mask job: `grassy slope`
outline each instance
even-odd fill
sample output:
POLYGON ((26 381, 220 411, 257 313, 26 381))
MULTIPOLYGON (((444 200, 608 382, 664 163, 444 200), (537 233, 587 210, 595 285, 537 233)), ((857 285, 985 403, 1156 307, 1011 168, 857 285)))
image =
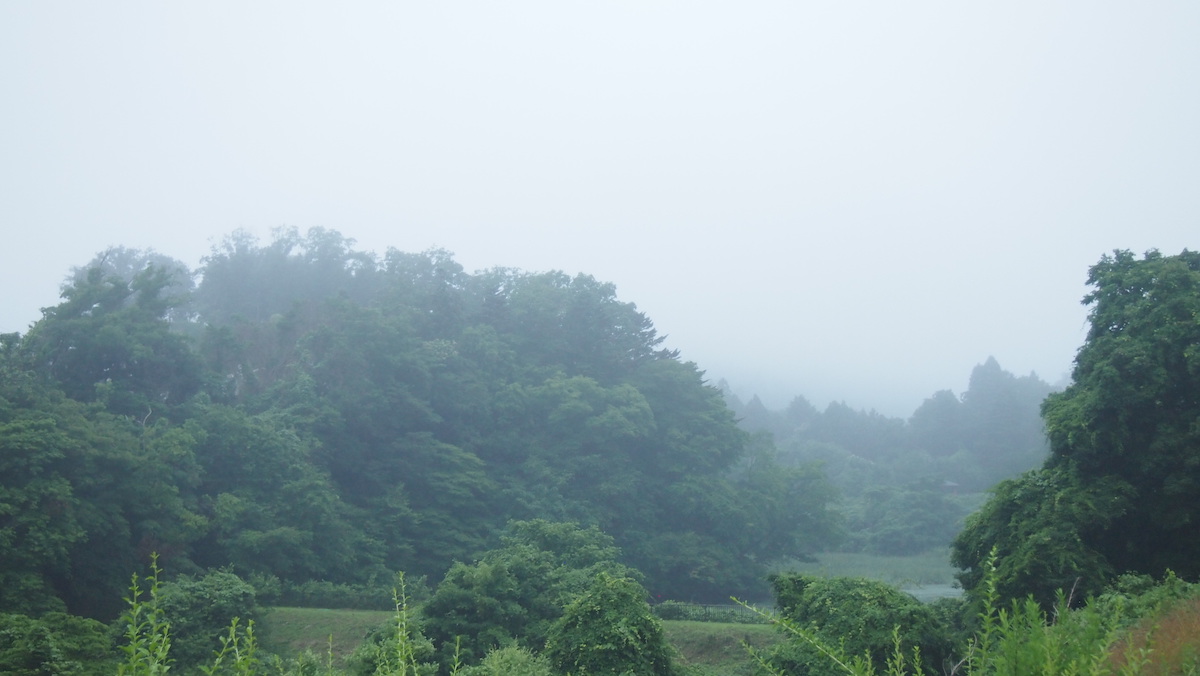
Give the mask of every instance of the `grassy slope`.
POLYGON ((393 619, 394 612, 384 611, 341 610, 276 607, 268 610, 262 620, 258 638, 263 649, 286 658, 293 657, 309 651, 323 658, 332 650, 335 665, 342 665, 344 661, 371 631, 393 619))
POLYGON ((749 676, 755 673, 755 663, 746 650, 743 642, 763 651, 782 640, 781 634, 772 625, 758 624, 735 624, 688 621, 663 621, 664 629, 669 641, 679 653, 681 665, 703 668, 702 673, 725 676, 749 676))

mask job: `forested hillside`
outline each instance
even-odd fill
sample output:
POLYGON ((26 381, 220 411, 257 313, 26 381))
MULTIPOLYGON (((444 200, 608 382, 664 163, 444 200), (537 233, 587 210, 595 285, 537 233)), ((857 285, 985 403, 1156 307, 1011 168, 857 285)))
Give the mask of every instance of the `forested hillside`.
POLYGON ((814 466, 777 464, 769 448, 755 447, 698 367, 665 349, 650 320, 592 277, 498 269, 468 275, 447 252, 366 254, 337 232, 315 228, 305 235, 283 229, 267 244, 235 232, 194 271, 161 255, 113 249, 75 271, 57 304, 24 335, 4 336, 0 383, 1 606, 7 610, 42 610, 63 604, 74 613, 110 618, 117 611, 130 572, 143 569, 152 551, 176 574, 224 566, 245 577, 356 582, 389 578, 397 569, 438 580, 454 561, 469 561, 493 545, 509 520, 539 518, 597 526, 614 537, 626 564, 640 570, 652 593, 679 599, 723 599, 760 590, 766 561, 818 551, 837 534, 831 486, 814 466))
POLYGON ((368 254, 334 231, 313 231, 281 230, 265 245, 240 232, 224 240, 196 271, 158 253, 112 248, 69 275, 61 300, 24 334, 0 335, 0 635, 0 668, 17 673, 111 674, 114 630, 87 618, 120 619, 129 665, 177 665, 187 674, 224 655, 219 639, 254 642, 231 618, 257 616, 261 600, 374 606, 398 573, 422 599, 421 615, 410 626, 402 590, 394 623, 363 641, 346 663, 351 673, 390 673, 396 658, 428 673, 511 674, 506 661, 536 662, 534 673, 682 673, 646 600, 725 600, 730 595, 761 597, 769 579, 792 640, 776 647, 762 664, 799 674, 849 646, 883 666, 895 641, 931 659, 915 673, 959 660, 965 636, 997 627, 1011 645, 979 660, 1029 659, 1031 642, 1083 646, 1059 660, 1104 660, 1119 633, 1196 591, 1173 576, 1195 578, 1198 257, 1117 252, 1090 269, 1092 326, 1069 387, 1058 393, 1034 375, 1014 377, 991 358, 975 368, 965 393, 937 392, 905 421, 832 403, 821 412, 800 396, 784 411, 770 411, 756 398, 744 403, 664 345, 648 318, 592 277, 498 269, 468 274, 445 252, 368 254), (767 572, 831 547, 877 555, 945 551, 950 542, 969 596, 932 608, 878 582, 767 572), (1083 599, 1074 592, 1096 594, 1094 604, 1061 626, 1044 624, 1083 599), (1011 626, 993 612, 1029 593, 1036 599, 1013 609, 1011 626))

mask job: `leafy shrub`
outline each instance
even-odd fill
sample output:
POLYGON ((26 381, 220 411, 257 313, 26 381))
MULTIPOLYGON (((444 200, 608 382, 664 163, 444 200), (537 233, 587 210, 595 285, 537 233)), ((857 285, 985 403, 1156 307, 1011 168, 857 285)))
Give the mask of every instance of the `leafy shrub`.
POLYGON ((594 528, 583 528, 575 524, 534 520, 512 523, 501 547, 485 553, 477 563, 470 565, 458 563, 451 567, 424 609, 425 627, 431 637, 440 647, 442 664, 451 664, 451 650, 458 649, 465 664, 475 664, 493 649, 513 644, 536 650, 544 647, 551 624, 562 615, 565 606, 588 588, 597 574, 603 571, 621 577, 638 575, 616 561, 618 553, 611 537, 594 528))
POLYGON ((98 621, 55 612, 48 613, 37 619, 22 615, 0 614, 0 673, 21 676, 107 676, 116 670, 108 628, 98 621))
POLYGON ((675 601, 665 601, 652 606, 653 613, 661 619, 668 620, 681 620, 694 619, 688 616, 693 614, 693 605, 687 603, 675 601))
POLYGON ((1108 651, 1113 641, 1116 619, 1091 607, 1070 611, 1064 594, 1052 615, 1048 615, 1038 601, 1029 596, 1023 601, 1013 601, 1009 609, 997 609, 986 616, 973 653, 977 658, 969 660, 971 673, 1020 674, 1104 674, 1103 666, 1108 660, 1108 651))
POLYGON ((1127 574, 1120 576, 1096 599, 1090 604, 1102 607, 1105 612, 1122 615, 1129 623, 1153 614, 1180 601, 1194 598, 1200 594, 1200 583, 1190 583, 1179 579, 1173 572, 1169 571, 1160 582, 1149 575, 1127 574))
POLYGON ((213 571, 199 578, 183 576, 172 582, 164 583, 158 596, 160 608, 170 622, 172 639, 171 654, 181 665, 194 665, 208 662, 221 647, 221 638, 227 636, 231 622, 238 617, 244 624, 258 617, 259 612, 254 588, 235 574, 223 571, 213 571))
MULTIPOLYGON (((898 648, 904 655, 918 649, 925 663, 937 670, 952 648, 946 628, 935 617, 931 610, 911 596, 881 582, 858 578, 822 578, 800 574, 780 574, 771 578, 780 612, 784 617, 827 643, 840 646, 844 654, 854 657, 864 656, 874 667, 882 670, 898 648)), ((830 669, 830 658, 810 641, 786 643, 775 651, 769 662, 787 671, 797 673, 824 673, 830 669)))
MULTIPOLYGON (((1126 576, 1107 594, 1073 611, 1069 594, 1060 590, 1049 613, 1032 595, 1001 607, 995 548, 984 562, 980 588, 982 605, 972 637, 959 645, 964 653, 942 664, 947 673, 982 676, 1071 675, 1200 674, 1200 646, 1197 641, 1200 624, 1200 595, 1195 586, 1170 577, 1160 584, 1141 576, 1126 576), (1148 612, 1130 631, 1127 627, 1134 618, 1148 612)), ((920 647, 905 648, 901 623, 892 628, 892 648, 882 661, 870 652, 855 653, 847 634, 839 635, 814 621, 807 625, 797 619, 796 607, 805 607, 812 612, 812 599, 799 598, 809 591, 804 581, 782 588, 781 616, 767 616, 794 640, 767 657, 752 652, 765 672, 778 676, 802 673, 843 673, 855 676, 873 676, 883 670, 890 676, 925 673, 939 665, 928 663, 920 647), (806 664, 795 660, 795 656, 811 658, 806 664)), ((938 618, 952 621, 956 610, 969 606, 964 600, 935 609, 938 618)), ((846 606, 837 606, 825 599, 826 610, 848 615, 846 606)))
POLYGON ((478 666, 468 667, 460 672, 462 676, 556 676, 547 658, 522 647, 512 645, 496 649, 488 653, 478 666))
POLYGON ((660 621, 650 612, 644 588, 634 580, 600 573, 586 592, 569 604, 551 628, 544 653, 560 672, 582 676, 632 673, 641 676, 669 676, 677 673, 672 661, 672 651, 665 638, 660 621))
POLYGON ((152 575, 145 578, 145 582, 149 585, 144 596, 139 575, 133 574, 129 588, 130 594, 126 599, 128 607, 118 620, 117 627, 123 630, 123 644, 120 649, 126 659, 118 665, 117 676, 151 676, 165 673, 171 669, 173 658, 170 654, 171 642, 169 624, 160 605, 161 582, 156 552, 151 559, 152 575))
POLYGON ((254 588, 256 600, 262 605, 267 607, 283 605, 280 601, 283 591, 283 584, 277 576, 270 574, 258 572, 251 572, 243 578, 254 588))

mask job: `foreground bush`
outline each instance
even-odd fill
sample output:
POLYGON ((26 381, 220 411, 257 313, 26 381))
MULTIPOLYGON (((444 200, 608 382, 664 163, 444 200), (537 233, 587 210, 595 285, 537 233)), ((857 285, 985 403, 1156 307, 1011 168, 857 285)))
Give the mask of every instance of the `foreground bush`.
POLYGON ((640 676, 671 676, 677 673, 672 663, 672 651, 663 634, 661 623, 651 612, 642 586, 633 580, 600 573, 586 592, 570 604, 551 628, 545 651, 551 663, 561 672, 581 676, 631 673, 640 676))
POLYGON ((852 597, 836 602, 828 591, 820 593, 802 576, 788 576, 783 586, 778 617, 757 611, 779 626, 792 639, 785 648, 766 655, 754 654, 764 671, 775 676, 831 674, 904 676, 945 672, 965 676, 1116 676, 1200 674, 1200 596, 1195 585, 1180 582, 1170 575, 1165 582, 1148 587, 1146 578, 1125 578, 1125 589, 1119 587, 1075 610, 1068 594, 1060 591, 1050 612, 1032 596, 1000 605, 994 553, 985 564, 978 628, 956 656, 938 661, 938 653, 928 653, 910 638, 914 629, 898 623, 891 628, 889 649, 879 653, 880 633, 877 604, 861 593, 857 607, 852 597))
POLYGON ((208 663, 215 652, 220 650, 222 638, 227 636, 232 621, 237 617, 243 627, 258 618, 259 612, 254 588, 235 574, 222 571, 214 571, 197 578, 183 576, 172 582, 162 583, 157 602, 170 623, 172 639, 171 654, 179 664, 188 666, 208 663))
POLYGON ((112 644, 107 627, 98 621, 73 616, 54 611, 35 618, 22 615, 6 614, 0 615, 0 673, 17 676, 109 676, 115 669, 115 660, 112 653, 112 644))
POLYGON ((461 672, 462 676, 557 676, 546 658, 527 649, 516 646, 508 646, 491 651, 478 666, 466 668, 461 672))
MULTIPOLYGON (((905 654, 920 653, 927 664, 926 672, 941 673, 941 664, 950 655, 951 643, 946 626, 939 622, 930 608, 909 595, 881 582, 860 578, 825 578, 801 574, 781 574, 771 578, 781 616, 849 655, 862 656, 876 669, 883 669, 898 645, 905 654)), ((812 642, 800 641, 786 644, 775 651, 770 663, 788 673, 820 673, 828 667, 829 658, 812 642)))
POLYGON ((634 577, 638 573, 616 562, 620 553, 610 536, 593 527, 585 528, 576 524, 533 520, 512 522, 499 548, 487 551, 473 564, 458 563, 451 567, 424 608, 424 627, 430 638, 439 646, 441 663, 448 668, 452 663, 452 651, 457 650, 464 664, 476 664, 492 650, 510 645, 518 645, 533 651, 541 650, 546 644, 549 629, 572 600, 588 589, 597 575, 603 572, 619 577, 634 577))

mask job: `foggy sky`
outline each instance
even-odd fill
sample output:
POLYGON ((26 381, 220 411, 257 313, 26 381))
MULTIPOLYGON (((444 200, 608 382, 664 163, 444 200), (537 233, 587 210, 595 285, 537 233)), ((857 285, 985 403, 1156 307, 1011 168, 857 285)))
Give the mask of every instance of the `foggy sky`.
POLYGON ((903 417, 938 389, 964 390, 971 367, 993 355, 1009 371, 1056 381, 1067 373, 1086 329, 1086 269, 1111 249, 1179 251, 1200 246, 1200 4, 1189 2, 820 3, 610 2, 267 3, 40 3, 0 3, 0 331, 24 331, 56 297, 67 270, 112 245, 154 249, 195 266, 216 240, 240 226, 267 238, 273 226, 336 228, 366 250, 447 248, 468 271, 498 266, 591 273, 648 314, 672 347, 744 396, 757 392, 773 407, 800 393, 820 407, 834 400, 903 417))

